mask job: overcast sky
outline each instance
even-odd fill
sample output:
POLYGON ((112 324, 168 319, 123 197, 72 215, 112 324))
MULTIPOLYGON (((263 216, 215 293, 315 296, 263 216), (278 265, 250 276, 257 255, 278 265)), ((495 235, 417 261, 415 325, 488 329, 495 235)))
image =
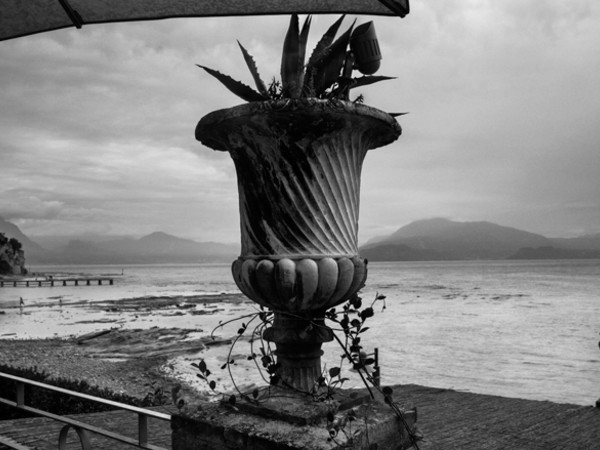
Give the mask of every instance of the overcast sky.
MULTIPOLYGON (((367 104, 391 112, 410 112, 398 118, 404 133, 395 144, 369 152, 363 169, 359 241, 391 232, 414 220, 440 216, 461 221, 485 220, 558 238, 600 232, 600 3, 590 0, 502 0, 413 0, 407 18, 358 17, 358 23, 374 20, 383 55, 380 73, 398 78, 359 89, 367 104)), ((243 102, 194 65, 203 64, 252 84, 235 39, 239 39, 254 57, 264 80, 279 76, 281 45, 290 18, 285 16, 261 18, 181 19, 151 22, 85 26, 80 30, 61 30, 0 43, 0 216, 15 223, 29 236, 78 234, 143 235, 158 230, 199 241, 238 242, 239 224, 235 171, 228 154, 207 149, 193 138, 197 121, 208 112, 243 102)), ((309 44, 310 49, 337 16, 314 17, 309 44)))

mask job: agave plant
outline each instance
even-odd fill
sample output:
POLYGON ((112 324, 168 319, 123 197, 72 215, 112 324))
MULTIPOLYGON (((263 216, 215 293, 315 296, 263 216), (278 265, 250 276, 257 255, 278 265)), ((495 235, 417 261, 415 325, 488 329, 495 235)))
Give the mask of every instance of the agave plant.
POLYGON ((306 47, 311 21, 311 15, 306 18, 300 30, 298 15, 293 13, 284 42, 281 66, 281 83, 275 80, 267 87, 260 76, 254 60, 247 50, 237 41, 256 86, 256 90, 247 85, 211 68, 199 65, 203 69, 222 83, 233 93, 248 102, 287 98, 293 99, 311 97, 325 99, 348 99, 348 93, 350 89, 394 78, 383 76, 364 76, 352 79, 353 58, 349 48, 354 23, 339 38, 335 38, 345 16, 341 16, 326 32, 318 42, 306 64, 305 61, 306 47))

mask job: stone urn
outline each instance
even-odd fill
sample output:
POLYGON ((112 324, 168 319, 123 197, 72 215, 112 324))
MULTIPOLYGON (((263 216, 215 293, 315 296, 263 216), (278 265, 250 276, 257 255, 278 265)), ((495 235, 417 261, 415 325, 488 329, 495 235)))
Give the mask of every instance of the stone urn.
POLYGON ((279 374, 284 386, 309 393, 322 372, 320 359, 322 343, 333 339, 332 332, 323 322, 326 310, 347 300, 364 285, 367 275, 367 261, 359 257, 357 241, 361 170, 366 151, 392 143, 401 135, 401 128, 394 118, 388 114, 362 104, 346 101, 305 98, 254 102, 210 113, 201 119, 196 128, 196 138, 211 149, 230 152, 237 172, 241 234, 241 255, 232 265, 233 277, 240 290, 252 300, 274 312, 274 323, 264 333, 264 339, 275 343, 279 374))

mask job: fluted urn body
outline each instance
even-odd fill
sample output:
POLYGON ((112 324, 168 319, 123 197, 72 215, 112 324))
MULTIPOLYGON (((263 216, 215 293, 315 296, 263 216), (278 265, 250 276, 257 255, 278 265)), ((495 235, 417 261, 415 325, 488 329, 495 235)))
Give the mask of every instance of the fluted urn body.
POLYGON ((240 290, 252 300, 275 311, 274 325, 265 332, 265 339, 275 342, 281 377, 287 386, 309 392, 320 373, 321 344, 332 339, 331 332, 322 322, 327 309, 345 301, 357 292, 365 282, 367 274, 366 262, 359 257, 357 241, 361 168, 367 151, 387 144, 397 139, 402 129, 390 115, 365 105, 340 100, 288 99, 282 100, 250 103, 208 114, 198 124, 195 137, 208 147, 229 152, 235 164, 238 182, 241 235, 241 255, 232 265, 233 277, 240 290))

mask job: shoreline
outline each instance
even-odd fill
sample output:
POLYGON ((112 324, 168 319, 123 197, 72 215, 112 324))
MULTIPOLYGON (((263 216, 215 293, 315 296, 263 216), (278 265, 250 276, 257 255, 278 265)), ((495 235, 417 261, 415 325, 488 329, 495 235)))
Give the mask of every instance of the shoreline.
MULTIPOLYGON (((176 386, 180 386, 183 396, 198 401, 214 401, 235 391, 233 384, 227 379, 229 375, 223 370, 219 371, 218 366, 227 360, 230 346, 234 337, 212 339, 208 334, 188 329, 155 327, 147 330, 140 329, 126 330, 112 329, 75 337, 34 339, 0 339, 0 360, 4 365, 19 368, 34 368, 47 374, 49 378, 65 378, 77 381, 83 380, 93 385, 142 399, 159 388, 165 393, 167 404, 171 404, 171 390, 176 386), (211 392, 206 383, 195 376, 198 371, 190 366, 193 361, 197 362, 200 358, 205 359, 210 368, 214 368, 213 379, 217 380, 219 393, 211 392)), ((558 405, 571 405, 583 408, 587 406, 570 403, 545 400, 532 400, 510 395, 499 396, 465 390, 409 383, 393 384, 420 387, 424 389, 453 392, 471 396, 487 396, 531 402, 542 402, 558 405)), ((249 374, 248 367, 233 369, 236 379, 241 390, 246 391, 263 384, 257 374, 249 374)), ((360 388, 365 386, 356 385, 351 388, 360 388)), ((239 351, 234 356, 241 357, 239 351)), ((589 408, 595 405, 590 401, 589 408)))
POLYGON ((26 298, 25 305, 20 305, 18 297, 0 305, 0 315, 3 319, 2 329, 0 339, 20 339, 69 338, 109 328, 133 329, 140 328, 145 329, 154 327, 169 328, 194 328, 208 332, 217 327, 221 319, 226 320, 255 309, 254 304, 240 293, 203 293, 187 295, 146 295, 114 299, 90 300, 75 298, 66 298, 60 295, 40 299, 34 302, 26 298))
MULTIPOLYGON (((226 370, 218 370, 228 360, 231 341, 237 336, 237 323, 223 329, 219 325, 248 311, 248 302, 240 295, 233 295, 234 302, 223 305, 223 295, 211 296, 193 296, 197 304, 190 300, 181 302, 182 297, 152 297, 152 307, 146 304, 148 297, 82 304, 72 308, 73 316, 67 316, 88 329, 84 332, 65 333, 60 336, 31 337, 16 333, 0 333, 0 360, 7 365, 30 368, 36 367, 52 376, 86 381, 99 387, 141 398, 161 386, 169 398, 172 386, 181 385, 188 394, 208 399, 217 397, 197 375, 198 371, 191 365, 204 358, 222 395, 234 391, 234 386, 226 370), (200 318, 203 328, 165 325, 165 319, 177 324, 185 322, 187 316, 197 326, 200 318), (98 311, 100 315, 91 315, 87 312, 90 308, 98 311), (217 329, 216 339, 210 338, 211 330, 217 329), (145 316, 144 328, 136 328, 145 316), (158 298, 162 298, 162 304, 153 302, 158 298)), ((232 355, 236 360, 234 371, 235 380, 244 391, 265 384, 253 362, 244 361, 249 352, 245 345, 248 340, 241 340, 232 355)), ((548 398, 524 396, 510 390, 500 392, 428 382, 428 387, 481 395, 498 395, 508 398, 515 398, 564 404, 594 405, 600 392, 589 392, 589 402, 575 402, 569 398, 549 400, 548 398)), ((393 367, 387 368, 384 359, 382 367, 384 374, 383 384, 422 384, 416 379, 402 379, 393 375, 393 367)), ((0 314, 0 320, 22 318, 28 325, 34 316, 47 317, 54 308, 44 307, 31 315, 19 316, 17 308, 8 315, 0 314)), ((340 363, 332 358, 333 353, 326 348, 324 363, 330 368, 340 363)), ((362 387, 357 375, 349 373, 351 380, 344 387, 362 387)))
MULTIPOLYGON (((73 305, 82 304, 93 306, 94 304, 113 303, 119 304, 124 303, 137 303, 150 300, 161 300, 174 307, 178 302, 187 301, 197 304, 202 303, 231 302, 235 303, 246 302, 253 303, 240 292, 227 292, 221 291, 219 292, 212 292, 177 294, 159 294, 137 295, 115 298, 110 298, 99 300, 87 300, 83 299, 76 302, 68 303, 73 305)), ((47 306, 52 303, 36 302, 33 306, 47 306)), ((65 295, 57 295, 45 298, 49 299, 59 299, 65 295)), ((16 308, 13 301, 13 305, 7 304, 1 308, 16 308)), ((106 285, 98 287, 110 288, 106 285)), ((20 289, 11 287, 5 289, 20 289)), ((38 288, 32 288, 33 291, 38 288)))
POLYGON ((4 366, 34 369, 47 374, 49 379, 62 378, 78 381, 85 381, 91 385, 109 389, 114 392, 126 394, 140 399, 159 388, 163 390, 169 401, 171 389, 177 385, 181 385, 185 392, 192 393, 201 397, 207 396, 192 384, 177 376, 176 371, 168 367, 171 360, 179 356, 192 355, 205 351, 208 347, 220 353, 222 347, 228 348, 230 340, 224 339, 214 341, 208 336, 201 336, 196 330, 156 327, 145 330, 125 330, 111 329, 78 337, 33 339, 0 339, 0 360, 4 366))
POLYGON ((46 372, 49 377, 83 380, 99 387, 140 398, 161 387, 169 399, 172 387, 178 384, 194 395, 209 396, 208 386, 204 390, 190 365, 210 348, 209 358, 217 363, 225 360, 236 329, 218 329, 220 322, 240 316, 250 310, 253 304, 241 294, 222 294, 162 295, 142 296, 112 300, 67 302, 57 297, 25 306, 7 305, 0 308, 0 317, 4 324, 0 333, 0 361, 3 365, 24 368, 34 368, 46 372), (211 339, 211 333, 216 327, 218 333, 211 339))

